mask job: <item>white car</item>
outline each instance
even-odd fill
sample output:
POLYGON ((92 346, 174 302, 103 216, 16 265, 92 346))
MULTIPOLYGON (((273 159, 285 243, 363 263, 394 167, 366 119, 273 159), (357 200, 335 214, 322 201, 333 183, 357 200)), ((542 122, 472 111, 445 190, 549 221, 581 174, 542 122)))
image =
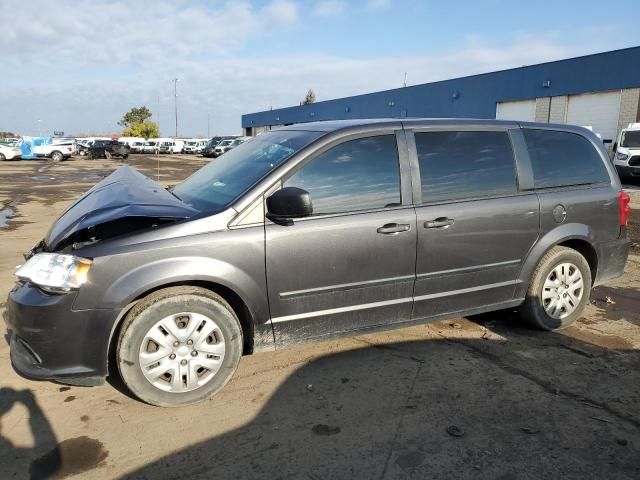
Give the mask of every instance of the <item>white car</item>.
POLYGON ((17 159, 21 158, 21 151, 18 147, 0 144, 0 161, 8 160, 17 159))
POLYGON ((209 141, 208 139, 190 139, 185 141, 183 149, 183 153, 196 154, 202 152, 207 145, 209 141))
POLYGON ((640 123, 633 123, 621 131, 613 148, 613 162, 621 178, 640 178, 640 123))
POLYGON ((142 148, 142 152, 145 153, 158 153, 159 148, 159 144, 160 142, 156 140, 150 140, 145 142, 142 148))

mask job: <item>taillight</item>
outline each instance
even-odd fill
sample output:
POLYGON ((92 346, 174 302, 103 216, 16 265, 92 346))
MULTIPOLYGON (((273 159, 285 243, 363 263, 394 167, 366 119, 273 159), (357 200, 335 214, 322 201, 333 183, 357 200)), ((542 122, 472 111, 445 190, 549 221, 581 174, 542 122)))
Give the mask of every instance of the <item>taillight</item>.
POLYGON ((626 226, 631 213, 630 200, 630 196, 626 192, 622 191, 619 194, 620 218, 620 226, 626 226))

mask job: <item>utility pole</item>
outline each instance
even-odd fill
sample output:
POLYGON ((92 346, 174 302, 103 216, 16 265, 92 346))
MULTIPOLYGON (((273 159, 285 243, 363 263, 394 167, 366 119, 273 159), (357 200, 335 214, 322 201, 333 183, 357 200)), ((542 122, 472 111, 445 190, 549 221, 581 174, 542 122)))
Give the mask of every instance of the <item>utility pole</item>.
POLYGON ((178 135, 178 117, 177 96, 177 83, 179 79, 178 78, 174 78, 173 80, 174 84, 174 99, 175 119, 175 136, 177 139, 178 135))
POLYGON ((160 128, 160 96, 159 94, 157 100, 157 104, 158 108, 157 109, 156 122, 158 126, 158 131, 160 128))
POLYGON ((407 86, 407 71, 406 73, 405 71, 404 76, 403 88, 407 86))

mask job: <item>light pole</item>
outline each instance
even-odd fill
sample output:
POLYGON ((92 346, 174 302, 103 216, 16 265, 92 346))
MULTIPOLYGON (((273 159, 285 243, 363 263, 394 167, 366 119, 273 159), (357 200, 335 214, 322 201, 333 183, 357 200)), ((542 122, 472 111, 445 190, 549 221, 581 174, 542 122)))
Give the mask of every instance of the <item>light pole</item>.
POLYGON ((174 99, 175 119, 175 136, 177 139, 178 135, 178 117, 177 96, 177 83, 179 79, 178 78, 174 78, 173 80, 174 84, 174 99))
POLYGON ((41 124, 42 120, 40 119, 37 120, 38 124, 38 129, 39 135, 37 136, 41 137, 42 135, 41 124))

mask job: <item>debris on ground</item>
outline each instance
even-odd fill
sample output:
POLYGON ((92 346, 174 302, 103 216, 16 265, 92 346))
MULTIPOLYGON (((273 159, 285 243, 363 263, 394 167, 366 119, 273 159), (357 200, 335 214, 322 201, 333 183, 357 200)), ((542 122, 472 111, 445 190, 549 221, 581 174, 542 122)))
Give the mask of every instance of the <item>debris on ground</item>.
POLYGON ((465 430, 460 427, 455 425, 451 425, 446 428, 446 432, 450 435, 456 437, 461 437, 465 435, 465 430))

